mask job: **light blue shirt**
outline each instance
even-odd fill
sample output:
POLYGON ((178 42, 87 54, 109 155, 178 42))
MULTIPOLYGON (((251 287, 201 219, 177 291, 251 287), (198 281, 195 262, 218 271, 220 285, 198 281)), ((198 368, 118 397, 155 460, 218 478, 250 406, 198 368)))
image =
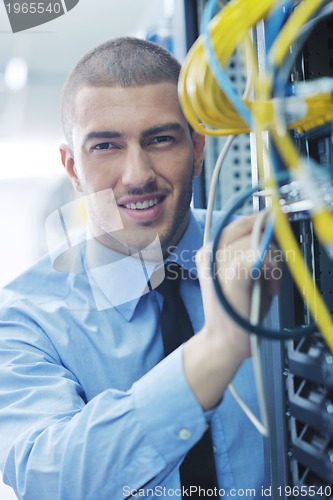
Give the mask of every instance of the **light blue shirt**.
MULTIPOLYGON (((146 278, 151 276, 160 265, 143 265, 139 258, 133 269, 124 261, 120 267, 106 260, 102 266, 86 265, 91 261, 82 243, 82 268, 80 272, 68 273, 54 270, 48 256, 5 288, 0 297, 0 464, 5 482, 13 487, 18 497, 30 500, 120 500, 136 495, 140 498, 180 498, 179 464, 187 452, 200 438, 210 419, 212 428, 219 485, 225 496, 246 496, 244 490, 251 489, 247 496, 262 498, 261 489, 266 486, 264 470, 263 439, 240 409, 228 390, 217 408, 205 415, 187 383, 182 366, 182 346, 164 359, 159 320, 163 300, 158 293, 142 287, 133 294, 133 289, 140 280, 143 267, 146 278), (113 299, 121 289, 124 300, 115 304, 113 299), (126 290, 133 299, 126 303, 126 290)), ((203 326, 203 311, 194 258, 203 238, 204 211, 194 211, 186 232, 171 257, 189 271, 190 278, 181 283, 181 292, 196 332, 203 326)), ((254 412, 258 415, 256 394, 253 379, 252 364, 249 359, 242 366, 233 383, 254 412)), ((106 248, 96 245, 103 254, 106 248)))

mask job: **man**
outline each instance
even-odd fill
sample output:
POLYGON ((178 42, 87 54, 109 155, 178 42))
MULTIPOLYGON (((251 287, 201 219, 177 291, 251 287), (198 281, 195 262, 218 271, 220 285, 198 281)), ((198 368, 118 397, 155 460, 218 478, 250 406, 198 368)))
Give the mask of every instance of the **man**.
MULTIPOLYGON (((204 212, 190 212, 193 177, 201 173, 205 140, 189 127, 182 113, 177 96, 178 63, 169 53, 151 43, 131 38, 122 38, 105 43, 85 55, 71 72, 64 87, 62 109, 66 143, 60 147, 62 162, 76 190, 83 193, 88 213, 88 234, 85 242, 78 242, 81 270, 59 269, 47 257, 8 286, 2 297, 0 319, 0 393, 1 465, 4 481, 13 487, 18 497, 27 499, 116 500, 136 495, 148 498, 180 496, 179 466, 186 454, 201 437, 210 421, 215 449, 215 464, 220 489, 236 497, 239 490, 251 488, 259 499, 261 487, 265 485, 262 439, 225 389, 238 371, 234 382, 255 411, 256 399, 250 360, 248 338, 227 316, 218 303, 209 274, 209 251, 201 250, 198 256, 203 306, 194 258, 202 243, 204 212), (188 274, 180 289, 197 334, 165 358, 161 337, 160 318, 164 300, 158 291, 147 288, 160 268, 159 255, 165 260, 176 260, 188 274), (138 272, 144 268, 147 280, 136 288, 138 272)), ((250 217, 229 225, 220 244, 227 249, 247 250, 254 217, 250 217)), ((243 313, 248 310, 251 283, 242 279, 225 288, 229 299, 243 313)))

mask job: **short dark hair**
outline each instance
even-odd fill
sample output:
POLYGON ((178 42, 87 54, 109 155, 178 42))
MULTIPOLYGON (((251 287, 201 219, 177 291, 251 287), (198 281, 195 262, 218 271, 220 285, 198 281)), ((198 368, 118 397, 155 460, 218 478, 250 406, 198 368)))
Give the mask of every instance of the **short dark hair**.
POLYGON ((61 110, 63 127, 66 139, 71 145, 73 121, 75 116, 75 98, 78 92, 82 87, 89 86, 100 87, 104 86, 115 87, 132 87, 165 82, 178 83, 179 74, 181 65, 173 55, 161 46, 145 40, 132 37, 120 37, 108 41, 96 47, 84 55, 73 68, 66 80, 63 88, 61 110))

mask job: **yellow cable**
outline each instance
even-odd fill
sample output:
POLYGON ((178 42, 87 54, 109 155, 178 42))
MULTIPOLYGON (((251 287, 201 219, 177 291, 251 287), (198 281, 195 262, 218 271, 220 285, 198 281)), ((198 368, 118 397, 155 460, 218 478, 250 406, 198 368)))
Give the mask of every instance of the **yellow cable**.
MULTIPOLYGON (((200 36, 192 47, 182 67, 179 84, 179 97, 185 116, 193 128, 200 133, 213 136, 247 133, 251 130, 234 108, 218 84, 209 66, 208 57, 205 49, 203 36, 200 36)), ((265 18, 275 4, 275 0, 231 0, 211 21, 209 27, 211 33, 213 46, 217 57, 222 67, 226 68, 229 61, 238 46, 243 43, 249 44, 248 31, 260 20, 265 18)), ((303 24, 323 2, 323 0, 304 1, 295 10, 286 23, 276 41, 272 46, 269 57, 272 65, 279 66, 285 56, 290 45, 295 41, 299 29, 303 24)), ((306 116, 296 119, 288 125, 288 128, 295 128, 299 131, 304 131, 333 119, 333 111, 332 98, 330 94, 303 98, 307 108, 306 116)), ((265 99, 248 100, 243 98, 244 103, 253 115, 255 119, 260 121, 263 129, 268 129, 274 124, 275 108, 276 104, 269 97, 265 99)), ((271 95, 270 88, 272 84, 272 79, 268 77, 267 91, 267 96, 271 95)))
MULTIPOLYGON (((331 316, 321 295, 317 288, 297 243, 286 216, 282 211, 279 202, 279 194, 273 170, 271 168, 271 175, 263 183, 264 187, 272 190, 273 194, 272 199, 273 203, 270 209, 275 214, 275 234, 280 247, 285 257, 286 263, 305 303, 307 304, 312 315, 329 348, 333 353, 333 324, 331 316)), ((260 164, 263 160, 261 154, 258 158, 260 164)), ((259 169, 264 170, 263 164, 259 169)), ((256 139, 262 141, 261 137, 256 139)))
MULTIPOLYGON (((270 165, 268 174, 263 156, 266 151, 262 135, 264 130, 270 129, 277 147, 286 164, 294 175, 302 175, 303 163, 287 132, 287 125, 281 118, 281 106, 288 105, 288 98, 281 100, 271 99, 273 80, 271 71, 260 77, 254 60, 252 43, 247 32, 261 20, 266 18, 274 4, 275 0, 231 0, 222 11, 217 14, 210 23, 209 28, 215 53, 222 67, 226 68, 230 59, 237 48, 246 43, 250 55, 249 66, 256 76, 254 87, 255 94, 253 101, 243 97, 243 102, 249 109, 253 117, 253 129, 256 135, 258 150, 258 171, 263 185, 273 190, 273 203, 271 209, 276 211, 275 229, 277 238, 295 282, 299 289, 329 347, 333 352, 333 324, 328 310, 317 289, 287 220, 280 207, 278 187, 273 171, 270 165)), ((250 131, 249 127, 234 108, 220 87, 210 68, 203 38, 199 37, 191 49, 182 67, 179 82, 179 97, 185 116, 193 128, 200 133, 213 136, 224 135, 232 135, 250 131)), ((286 22, 269 53, 269 69, 280 67, 290 46, 294 42, 301 27, 322 4, 324 0, 303 0, 297 7, 286 22)), ((305 104, 305 116, 298 116, 288 125, 301 131, 333 119, 332 100, 331 94, 327 92, 298 99, 305 104)), ((333 225, 333 215, 319 203, 312 217, 318 236, 324 241, 333 242, 333 225)))
MULTIPOLYGON (((182 67, 179 83, 179 95, 185 116, 194 129, 207 135, 227 135, 248 132, 249 128, 233 107, 217 83, 210 69, 202 35, 191 48, 182 67), (203 128, 203 123, 208 125, 208 129, 203 128), (207 104, 207 95, 209 100, 207 104)), ((259 3, 255 0, 233 0, 210 22, 210 28, 214 49, 222 67, 225 67, 239 44, 245 41, 249 44, 248 30, 267 14, 274 3, 274 0, 263 0, 259 3), (244 16, 244 11, 250 12, 248 16, 244 16)), ((249 101, 245 100, 246 105, 250 105, 249 101)))
MULTIPOLYGON (((275 233, 280 246, 286 256, 288 256, 287 263, 296 284, 329 347, 333 352, 333 324, 330 313, 317 288, 305 262, 286 217, 283 213, 278 202, 277 188, 274 177, 274 171, 269 181, 274 188, 275 195, 274 197, 276 210, 275 233)), ((289 48, 297 37, 297 32, 319 6, 323 2, 319 0, 305 0, 298 7, 282 29, 268 56, 271 66, 280 66, 289 48)), ((303 177, 307 175, 303 168, 303 162, 280 117, 280 113, 276 113, 272 132, 273 138, 281 157, 294 175, 303 177)), ((325 121, 331 119, 332 100, 330 95, 307 97, 306 102, 309 109, 305 120, 300 119, 298 123, 294 123, 291 125, 305 128, 311 122, 318 126, 319 105, 325 108, 325 101, 327 109, 320 109, 325 121)), ((313 223, 319 239, 333 242, 333 215, 320 203, 320 207, 315 207, 315 212, 312 216, 313 223)), ((264 91, 266 97, 271 94, 272 78, 267 77, 263 83, 264 91)))
POLYGON ((315 284, 302 255, 285 215, 280 208, 276 211, 275 228, 275 233, 279 244, 285 255, 288 257, 287 262, 289 269, 300 292, 308 306, 311 313, 318 326, 318 328, 324 337, 329 348, 333 353, 333 323, 329 312, 315 284))
MULTIPOLYGON (((268 178, 265 169, 264 161, 260 151, 265 151, 262 135, 263 129, 267 121, 267 117, 262 117, 259 112, 254 114, 256 118, 254 122, 258 153, 258 169, 260 177, 265 186, 273 189, 273 205, 271 209, 275 214, 275 233, 279 244, 285 256, 286 261, 295 282, 301 294, 329 347, 333 353, 333 324, 330 313, 317 288, 307 266, 285 215, 282 211, 279 202, 278 188, 272 167, 268 178)), ((278 113, 273 123, 272 131, 275 143, 285 163, 293 170, 301 173, 302 167, 302 161, 294 144, 291 140, 286 129, 280 121, 278 113)), ((313 215, 313 223, 318 236, 322 240, 333 242, 333 215, 323 208, 313 215)), ((261 79, 257 73, 257 83, 255 87, 255 95, 257 99, 267 100, 272 82, 272 77, 268 73, 261 79)), ((318 98, 315 96, 308 99, 308 105, 318 104, 318 98)), ((331 103, 331 96, 327 97, 331 103)), ((288 32, 290 38, 290 28, 288 32)), ((315 120, 315 111, 313 115, 315 120)))
POLYGON ((298 4, 293 13, 286 22, 282 28, 277 38, 271 48, 267 56, 268 62, 273 66, 279 67, 285 58, 290 47, 294 42, 299 31, 306 22, 325 1, 326 0, 304 0, 298 4))

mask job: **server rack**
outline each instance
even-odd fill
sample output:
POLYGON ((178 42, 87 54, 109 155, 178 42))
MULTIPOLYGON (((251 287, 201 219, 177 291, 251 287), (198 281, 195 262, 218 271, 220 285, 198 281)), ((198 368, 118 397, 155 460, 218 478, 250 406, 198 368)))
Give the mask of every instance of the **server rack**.
MULTIPOLYGON (((262 357, 270 425, 270 435, 265 448, 267 473, 271 480, 270 499, 306 498, 322 499, 333 498, 333 357, 319 331, 310 336, 288 342, 264 340, 262 344, 262 357)), ((290 82, 306 81, 325 76, 333 76, 333 14, 326 16, 309 28, 310 35, 305 42, 289 49, 298 54, 288 76, 290 82)), ((318 242, 311 223, 305 213, 295 213, 291 218, 292 227, 306 262, 329 310, 333 315, 333 261, 318 242)), ((221 208, 234 192, 246 188, 258 179, 255 164, 256 152, 249 136, 241 136, 236 142, 222 173, 216 208, 221 208)), ((311 317, 286 268, 282 292, 279 299, 274 300, 270 314, 266 320, 266 327, 277 329, 281 327, 293 327, 311 322, 311 317)), ((302 134, 294 133, 294 141, 301 154, 313 158, 324 169, 329 169, 333 174, 333 126, 329 124, 302 134)), ((205 206, 212 169, 223 144, 223 139, 208 138, 205 165, 205 176, 197 187, 201 195, 195 197, 195 206, 205 206)), ((187 28, 193 37, 188 40, 188 48, 193 42, 205 0, 185 0, 187 22, 192 25, 187 28)), ((254 35, 257 40, 257 47, 259 64, 265 64, 265 26, 262 22, 254 35)), ((229 68, 234 85, 242 85, 242 75, 236 59, 229 68)), ((328 187, 327 196, 331 196, 333 205, 333 195, 328 187)))
MULTIPOLYGON (((333 357, 320 333, 316 332, 310 336, 297 340, 282 342, 265 343, 264 352, 267 392, 271 424, 271 434, 266 451, 269 465, 272 488, 272 498, 296 498, 301 497, 320 499, 333 497, 333 357)), ((333 14, 317 23, 299 54, 290 74, 290 82, 308 81, 317 78, 333 75, 333 14)), ((318 241, 306 213, 298 212, 290 218, 294 233, 316 284, 329 310, 333 315, 333 261, 318 241)), ((302 155, 314 159, 322 169, 328 169, 333 172, 332 124, 328 124, 302 134, 294 133, 294 141, 302 155)), ((280 298, 274 308, 270 321, 277 325, 290 328, 311 322, 311 315, 288 275, 280 298)), ((326 185, 326 195, 331 203, 333 198, 331 185, 326 185)), ((290 49, 298 52, 299 46, 290 49)))

